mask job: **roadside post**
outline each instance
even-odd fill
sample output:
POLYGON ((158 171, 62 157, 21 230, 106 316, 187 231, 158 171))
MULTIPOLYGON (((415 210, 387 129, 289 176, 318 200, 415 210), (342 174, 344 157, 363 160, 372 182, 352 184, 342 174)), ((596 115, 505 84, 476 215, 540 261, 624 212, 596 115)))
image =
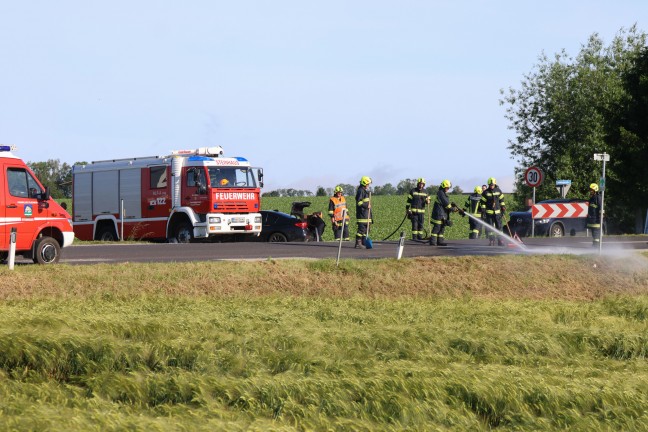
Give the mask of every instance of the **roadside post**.
MULTIPOLYGON (((532 205, 535 205, 536 201, 536 187, 541 185, 544 178, 544 173, 539 167, 533 166, 527 169, 525 173, 525 181, 528 186, 532 188, 533 194, 532 205)), ((534 237, 535 222, 532 216, 531 221, 531 237, 534 237)))
POLYGON ((123 241, 123 236, 124 220, 125 216, 124 211, 124 202, 123 198, 120 202, 120 217, 121 221, 120 232, 120 241, 123 241))
POLYGON ((336 262, 336 267, 340 266, 339 265, 340 258, 343 239, 344 229, 346 221, 346 218, 347 210, 345 207, 342 212, 342 225, 339 238, 339 244, 336 262))
POLYGON ((605 181, 606 162, 610 160, 609 154, 605 153, 598 153, 594 155, 594 161, 603 161, 602 168, 602 176, 599 182, 599 188, 601 191, 601 225, 599 233, 599 255, 602 251, 602 242, 604 222, 604 216, 605 214, 604 209, 605 181))
POLYGON ((17 229, 14 227, 12 227, 10 232, 10 246, 9 251, 8 262, 9 270, 13 270, 15 262, 16 244, 17 229))
POLYGON ((402 231, 400 237, 398 251, 397 255, 397 259, 400 260, 402 256, 403 251, 405 242, 405 233, 406 232, 402 231))

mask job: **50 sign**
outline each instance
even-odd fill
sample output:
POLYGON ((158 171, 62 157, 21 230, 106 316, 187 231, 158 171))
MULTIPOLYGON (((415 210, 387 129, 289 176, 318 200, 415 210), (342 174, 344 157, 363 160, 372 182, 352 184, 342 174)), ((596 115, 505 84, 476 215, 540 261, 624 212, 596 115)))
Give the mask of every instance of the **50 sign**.
POLYGON ((526 170, 525 175, 525 180, 526 184, 530 187, 536 187, 542 184, 544 177, 544 173, 540 168, 536 167, 531 167, 526 170))

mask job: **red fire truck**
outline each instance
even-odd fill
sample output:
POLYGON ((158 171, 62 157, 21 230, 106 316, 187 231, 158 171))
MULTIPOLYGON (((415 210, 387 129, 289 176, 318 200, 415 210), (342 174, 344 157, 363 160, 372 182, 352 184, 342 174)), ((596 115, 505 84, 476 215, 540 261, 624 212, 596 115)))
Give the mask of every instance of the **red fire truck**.
POLYGON ((60 258, 61 248, 72 244, 74 237, 70 216, 63 207, 50 198, 49 188, 43 187, 29 167, 19 158, 11 153, 16 148, 9 146, 0 146, 0 260, 7 259, 13 230, 15 234, 16 253, 41 264, 57 263, 60 258))
POLYGON ((261 168, 252 167, 246 158, 238 157, 223 157, 223 148, 219 146, 185 150, 172 151, 171 155, 99 161, 73 167, 73 225, 75 234, 80 240, 164 239, 174 243, 188 243, 195 239, 213 239, 218 236, 240 234, 259 235, 261 231, 260 189, 263 185, 263 172, 261 168))

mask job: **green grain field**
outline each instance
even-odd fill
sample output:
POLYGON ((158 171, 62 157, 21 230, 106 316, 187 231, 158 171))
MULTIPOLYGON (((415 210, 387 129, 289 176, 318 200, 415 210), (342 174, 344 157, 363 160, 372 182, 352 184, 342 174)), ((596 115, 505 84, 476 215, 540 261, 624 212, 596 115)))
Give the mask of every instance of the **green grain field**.
POLYGON ((271 260, 247 262, 73 266, 20 266, 13 271, 0 268, 0 430, 133 431, 257 431, 610 430, 639 431, 648 429, 648 255, 628 255, 619 259, 559 256, 526 256, 434 258, 400 260, 342 261, 338 269, 333 261, 271 260))

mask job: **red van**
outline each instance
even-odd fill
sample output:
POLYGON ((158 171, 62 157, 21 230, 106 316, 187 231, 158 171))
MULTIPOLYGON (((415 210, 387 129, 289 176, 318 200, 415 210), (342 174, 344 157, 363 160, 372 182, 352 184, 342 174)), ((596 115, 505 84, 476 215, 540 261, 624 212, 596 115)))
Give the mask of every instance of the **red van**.
POLYGON ((0 146, 0 260, 7 259, 12 229, 16 228, 16 253, 32 259, 35 263, 48 264, 59 262, 61 249, 72 244, 74 237, 70 216, 67 211, 50 197, 49 189, 43 187, 29 167, 19 158, 11 153, 16 148, 8 146, 0 146))

